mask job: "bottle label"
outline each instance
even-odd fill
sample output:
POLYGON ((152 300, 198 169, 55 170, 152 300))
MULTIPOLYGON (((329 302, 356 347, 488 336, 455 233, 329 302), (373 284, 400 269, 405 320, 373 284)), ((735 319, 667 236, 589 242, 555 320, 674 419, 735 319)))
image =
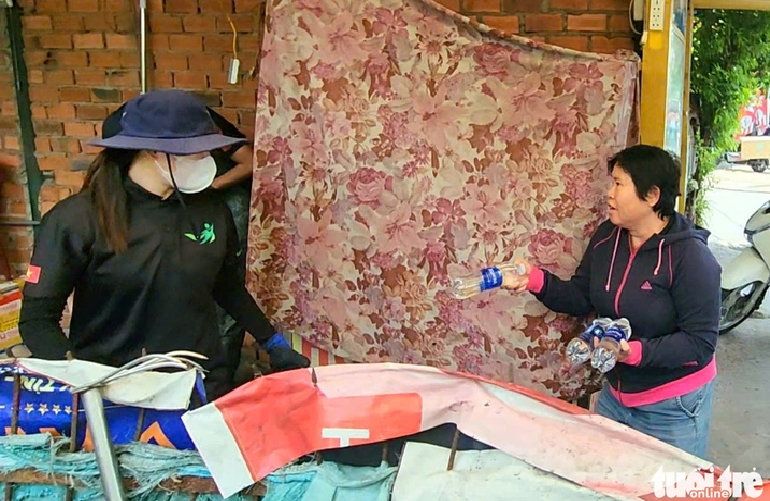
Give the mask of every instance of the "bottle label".
POLYGON ((604 331, 604 337, 607 337, 619 342, 622 340, 627 340, 626 332, 619 327, 614 325, 604 331))
POLYGON ((484 291, 501 286, 503 281, 503 275, 501 271, 496 267, 492 267, 481 270, 482 276, 481 290, 484 291))

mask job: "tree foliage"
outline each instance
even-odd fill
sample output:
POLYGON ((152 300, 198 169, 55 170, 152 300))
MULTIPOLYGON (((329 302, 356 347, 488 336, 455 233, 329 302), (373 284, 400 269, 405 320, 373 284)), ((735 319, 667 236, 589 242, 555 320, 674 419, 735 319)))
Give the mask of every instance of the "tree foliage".
POLYGON ((758 89, 770 89, 770 11, 698 10, 695 16, 690 78, 690 93, 699 101, 700 128, 697 140, 697 155, 698 167, 694 179, 696 187, 695 196, 688 199, 688 205, 695 213, 696 222, 705 226, 705 216, 708 210, 705 194, 712 185, 711 175, 723 153, 737 150, 737 143, 733 137, 740 131, 740 108, 748 102, 758 89))
POLYGON ((733 137, 739 130, 739 114, 741 106, 747 103, 758 88, 770 88, 770 12, 756 11, 705 10, 696 12, 691 68, 691 91, 700 101, 701 136, 705 144, 721 152, 735 149, 736 145, 733 137))

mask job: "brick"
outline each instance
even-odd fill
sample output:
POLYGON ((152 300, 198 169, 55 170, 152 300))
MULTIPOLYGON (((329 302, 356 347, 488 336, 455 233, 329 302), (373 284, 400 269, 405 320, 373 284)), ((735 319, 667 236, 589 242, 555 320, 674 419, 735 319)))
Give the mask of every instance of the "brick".
POLYGON ((29 96, 31 101, 36 102, 59 102, 59 95, 56 86, 32 86, 32 84, 29 88, 29 96))
MULTIPOLYGON (((169 71, 170 70, 188 70, 188 59, 185 55, 169 53, 159 53, 154 55, 154 60, 155 68, 159 70, 169 71)), ((190 59, 195 59, 206 56, 194 56, 190 59)))
POLYGON ((90 65, 91 67, 106 68, 112 68, 117 69, 121 67, 121 62, 120 53, 114 52, 97 51, 89 53, 90 65))
POLYGON ((237 110, 231 109, 222 108, 218 108, 216 111, 232 124, 237 126, 239 123, 239 118, 237 110))
POLYGON ((549 6, 550 10, 582 11, 583 12, 588 10, 588 0, 550 0, 549 6))
POLYGON ((48 118, 53 119, 70 119, 75 118, 75 106, 70 103, 60 103, 53 106, 47 107, 47 114, 48 118))
POLYGON ((547 0, 503 0, 502 11, 504 13, 532 12, 533 13, 542 12, 544 13, 548 11, 547 4, 548 6, 547 0))
POLYGON ((17 117, 11 116, 2 116, 0 119, 0 130, 5 131, 9 133, 14 133, 18 131, 17 123, 17 117))
POLYGON ((24 199, 26 192, 25 186, 16 183, 4 182, 2 185, 2 189, 0 192, 3 198, 8 199, 24 199))
POLYGON ((203 37, 196 35, 170 35, 169 39, 170 49, 173 51, 199 51, 203 50, 203 37))
POLYGON ((589 0, 589 6, 590 10, 605 11, 619 11, 628 12, 629 6, 629 0, 589 0))
POLYGON ((122 90, 122 101, 127 101, 139 96, 140 94, 140 90, 138 89, 131 89, 127 88, 127 89, 122 90))
POLYGON ((18 151, 20 150, 19 145, 19 141, 18 136, 4 136, 3 141, 3 149, 7 150, 18 151))
POLYGON ((80 51, 81 52, 69 52, 59 51, 55 53, 55 60, 58 66, 62 68, 81 68, 89 65, 89 58, 88 53, 80 51))
POLYGON ((519 20, 518 16, 508 15, 510 16, 485 16, 481 19, 483 23, 491 27, 499 29, 507 33, 514 34, 519 34, 519 20))
POLYGON ((228 83, 228 75, 224 72, 215 72, 209 74, 208 77, 209 88, 214 89, 227 89, 233 86, 228 83))
POLYGON ((99 0, 67 0, 68 8, 68 12, 79 12, 90 13, 99 11, 99 0))
POLYGON ((86 34, 76 34, 72 36, 75 49, 99 49, 104 48, 104 39, 102 33, 90 33, 86 34))
POLYGON ((132 0, 104 0, 104 10, 108 12, 117 12, 115 13, 124 12, 132 12, 132 0))
POLYGON ((54 14, 52 17, 54 29, 58 32, 81 32, 87 30, 87 25, 85 19, 89 19, 95 15, 86 16, 74 14, 54 14))
POLYGON ((34 124, 35 133, 38 135, 59 136, 63 136, 63 125, 61 122, 45 121, 36 121, 34 124))
MULTIPOLYGON (((232 52, 232 37, 224 35, 208 35, 203 38, 204 48, 205 52, 209 53, 216 52, 232 52)), ((239 36, 239 42, 241 41, 239 36)))
POLYGON ((630 16, 623 14, 619 15, 614 15, 610 16, 610 32, 631 32, 631 27, 629 17, 630 16))
POLYGON ((44 84, 44 76, 42 70, 28 70, 28 80, 30 84, 35 84, 40 85, 44 84))
POLYGON ((90 102, 90 92, 88 88, 74 87, 70 87, 68 88, 63 88, 59 89, 59 96, 61 101, 82 102, 90 102))
POLYGON ((553 45, 565 48, 581 51, 587 51, 589 47, 589 37, 581 36, 552 36, 547 38, 547 42, 553 45))
POLYGON ((43 119, 43 120, 47 118, 46 109, 42 106, 37 106, 33 105, 32 107, 31 105, 31 110, 32 118, 35 120, 39 120, 43 119))
POLYGON ((118 33, 136 33, 137 31, 136 26, 139 24, 132 13, 119 13, 114 15, 114 31, 118 33))
POLYGON ((50 70, 45 72, 45 83, 49 84, 62 85, 74 85, 75 80, 72 74, 72 70, 50 70))
POLYGON ((563 30, 563 20, 561 15, 557 14, 528 14, 525 18, 525 32, 536 32, 559 31, 563 30))
POLYGON ((227 13, 232 13, 234 9, 233 0, 199 0, 200 8, 201 13, 214 13, 218 14, 227 13))
POLYGON ((204 33, 216 31, 217 21, 218 21, 215 17, 208 15, 207 16, 201 15, 189 15, 183 17, 183 28, 185 32, 192 33, 204 33))
POLYGON ((215 72, 224 70, 224 66, 222 61, 222 57, 218 55, 201 54, 190 57, 188 62, 190 70, 194 70, 215 72))
POLYGON ((155 13, 149 15, 149 26, 152 33, 182 33, 183 31, 182 19, 180 16, 161 14, 153 14, 155 13))
MULTIPOLYGON (((249 52, 260 53, 261 51, 261 40, 259 36, 242 35, 238 37, 238 40, 240 48, 239 53, 245 53, 249 52)), ((229 51, 233 50, 230 47, 229 51)))
POLYGON ((148 44, 150 48, 154 51, 169 51, 169 35, 152 35, 148 37, 148 44))
POLYGON ((107 88, 93 88, 92 93, 93 101, 98 102, 118 102, 122 101, 122 93, 119 89, 107 88))
POLYGON ((139 45, 138 40, 135 36, 131 35, 112 34, 108 34, 105 36, 108 50, 109 49, 130 50, 138 48, 139 45))
POLYGON ((154 71, 149 75, 149 79, 152 83, 152 87, 157 88, 169 88, 173 87, 173 75, 171 72, 163 71, 154 71))
MULTIPOLYGON (((260 4, 263 4, 265 0, 235 0, 235 12, 239 13, 243 12, 250 13, 256 13, 260 7, 260 4)), ((438 2, 443 4, 448 0, 441 0, 438 2)), ((458 10, 459 6, 455 5, 454 10, 458 10)), ((449 0, 448 3, 452 4, 452 0, 449 0)))
POLYGON ((597 31, 606 32, 607 28, 607 16, 603 14, 585 14, 581 15, 568 15, 567 28, 570 31, 597 31))
POLYGON ((136 71, 124 71, 119 71, 111 72, 107 74, 108 85, 112 87, 136 87, 140 86, 140 74, 136 71))
POLYGON ((140 54, 136 51, 131 52, 121 52, 120 57, 121 67, 126 68, 141 68, 140 59, 140 54))
POLYGON ((627 37, 614 37, 610 38, 602 36, 593 36, 591 39, 591 50, 595 52, 604 53, 613 53, 618 50, 623 49, 634 50, 633 41, 627 37))
POLYGON ((106 106, 94 106, 87 105, 83 106, 76 106, 76 117, 80 120, 104 120, 108 115, 108 110, 106 106))
POLYGON ((36 9, 37 13, 50 13, 67 12, 67 5, 65 1, 59 0, 36 0, 36 9))
POLYGON ((84 24, 86 30, 96 32, 110 32, 114 31, 114 16, 107 14, 94 14, 86 16, 84 24))
POLYGON ((174 87, 185 89, 205 89, 207 86, 206 74, 201 72, 174 72, 174 87))
POLYGON ((54 179, 56 184, 62 186, 71 186, 77 188, 81 187, 85 176, 85 172, 79 171, 61 170, 57 170, 54 174, 54 179))
POLYGON ((43 185, 40 190, 40 199, 43 201, 50 201, 55 202, 59 201, 58 194, 58 188, 54 185, 43 185))
MULTIPOLYGON (((214 108, 222 105, 222 100, 219 93, 195 92, 192 93, 204 102, 206 106, 214 108)), ((255 106, 253 102, 251 106, 255 106)))
POLYGON ((463 0, 461 4, 461 10, 464 12, 500 12, 501 10, 502 0, 463 0))
POLYGON ((24 47, 29 49, 36 50, 43 48, 40 42, 40 35, 34 34, 36 35, 25 34, 23 37, 23 43, 24 47))
POLYGON ((231 92, 222 92, 222 102, 224 107, 231 108, 244 108, 255 107, 256 103, 255 95, 253 91, 235 91, 231 92))
MULTIPOLYGON (((256 111, 242 111, 239 113, 240 117, 240 124, 250 126, 254 126, 256 122, 256 111)), ((253 136, 246 136, 248 137, 254 137, 253 136)))
POLYGON ((166 0, 166 12, 173 13, 197 13, 198 9, 197 0, 166 0))
POLYGON ((36 151, 45 152, 52 151, 52 147, 50 138, 40 137, 36 137, 34 141, 36 151))
POLYGON ((65 134, 71 137, 95 137, 95 127, 93 123, 69 122, 64 124, 65 134))
POLYGON ((50 140, 53 151, 59 152, 72 153, 78 153, 81 151, 80 140, 75 138, 63 137, 58 138, 51 138, 50 140))
POLYGON ((51 17, 46 15, 26 15, 22 17, 23 21, 23 26, 25 31, 46 30, 53 30, 53 23, 51 17))
POLYGON ((216 18, 216 31, 223 33, 232 33, 233 25, 237 33, 252 33, 255 31, 257 18, 254 15, 244 14, 239 15, 232 15, 229 20, 227 17, 220 17, 216 18), (232 21, 232 25, 231 27, 230 21, 232 21))
POLYGON ((96 71, 80 70, 76 70, 74 74, 75 79, 75 83, 80 86, 95 86, 104 85, 106 82, 106 76, 104 71, 96 71))
POLYGON ((72 37, 69 35, 59 34, 57 35, 49 34, 47 35, 41 35, 38 39, 41 48, 48 49, 72 49, 72 37))
POLYGON ((64 170, 68 169, 69 165, 69 160, 65 157, 50 156, 46 156, 38 159, 38 164, 41 170, 46 171, 64 170))
POLYGON ((53 62, 52 52, 48 51, 39 51, 25 50, 25 60, 27 64, 28 68, 40 66, 53 62))

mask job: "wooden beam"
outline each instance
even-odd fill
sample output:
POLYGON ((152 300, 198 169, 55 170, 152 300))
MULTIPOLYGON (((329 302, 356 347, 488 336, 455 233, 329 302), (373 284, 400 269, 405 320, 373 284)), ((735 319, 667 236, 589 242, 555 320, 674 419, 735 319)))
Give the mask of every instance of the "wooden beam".
POLYGON ((766 0, 695 0, 695 9, 713 9, 736 10, 749 10, 770 11, 770 1, 766 0))

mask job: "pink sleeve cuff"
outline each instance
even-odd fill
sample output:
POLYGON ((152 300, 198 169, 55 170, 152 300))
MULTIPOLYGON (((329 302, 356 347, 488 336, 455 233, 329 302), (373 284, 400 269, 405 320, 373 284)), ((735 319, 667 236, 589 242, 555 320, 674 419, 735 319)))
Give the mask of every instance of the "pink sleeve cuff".
POLYGON ((630 341, 628 342, 630 349, 630 354, 627 358, 623 360, 623 363, 633 366, 639 366, 642 359, 643 351, 642 343, 639 341, 630 341))
POLYGON ((532 293, 537 294, 541 292, 544 285, 545 276, 543 271, 538 268, 532 267, 530 271, 529 278, 527 286, 527 290, 532 293))

